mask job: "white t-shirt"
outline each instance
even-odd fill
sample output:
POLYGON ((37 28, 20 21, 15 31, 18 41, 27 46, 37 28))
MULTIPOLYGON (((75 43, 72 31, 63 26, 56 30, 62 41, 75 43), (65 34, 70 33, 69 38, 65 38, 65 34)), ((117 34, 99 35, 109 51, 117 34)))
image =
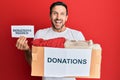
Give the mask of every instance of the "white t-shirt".
POLYGON ((66 28, 66 30, 62 32, 56 32, 52 30, 54 29, 50 28, 45 28, 47 29, 42 29, 37 31, 35 35, 35 38, 33 39, 39 38, 46 39, 44 40, 49 39, 60 37, 64 37, 65 39, 72 40, 85 40, 85 39, 82 33, 79 31, 68 28, 66 28))
MULTIPOLYGON (((37 31, 35 35, 34 39, 41 38, 46 40, 49 39, 60 37, 64 37, 65 39, 72 40, 85 40, 85 39, 82 33, 79 31, 68 28, 66 28, 66 30, 62 32, 57 32, 53 31, 52 27, 44 29, 42 29, 37 31)), ((59 77, 61 78, 55 77, 43 77, 42 80, 75 80, 75 78, 63 78, 59 77)))

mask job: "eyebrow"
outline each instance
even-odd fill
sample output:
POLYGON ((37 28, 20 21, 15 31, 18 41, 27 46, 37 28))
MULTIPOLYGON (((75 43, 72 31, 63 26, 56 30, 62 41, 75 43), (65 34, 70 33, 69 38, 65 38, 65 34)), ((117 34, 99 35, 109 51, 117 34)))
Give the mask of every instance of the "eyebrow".
MULTIPOLYGON (((56 11, 51 11, 54 12, 59 13, 56 11)), ((62 12, 60 13, 64 13, 66 12, 62 12)))
POLYGON ((52 12, 58 12, 56 10, 52 10, 52 12))

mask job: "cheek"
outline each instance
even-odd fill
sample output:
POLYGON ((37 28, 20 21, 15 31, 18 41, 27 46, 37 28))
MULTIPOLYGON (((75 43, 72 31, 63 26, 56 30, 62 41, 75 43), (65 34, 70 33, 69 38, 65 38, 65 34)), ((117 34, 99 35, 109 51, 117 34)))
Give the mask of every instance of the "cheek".
POLYGON ((52 20, 56 19, 56 16, 51 16, 51 18, 52 20))
POLYGON ((67 18, 63 18, 64 22, 68 21, 67 20, 67 18))
POLYGON ((52 22, 54 22, 54 18, 52 17, 50 18, 52 22))

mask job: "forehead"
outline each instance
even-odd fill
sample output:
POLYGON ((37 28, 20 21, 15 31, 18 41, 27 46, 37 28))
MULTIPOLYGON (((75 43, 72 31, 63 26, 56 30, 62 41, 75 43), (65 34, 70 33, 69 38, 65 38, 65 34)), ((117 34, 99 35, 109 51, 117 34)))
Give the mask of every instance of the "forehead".
POLYGON ((52 11, 61 12, 66 12, 66 8, 64 6, 58 5, 54 7, 53 7, 52 11))

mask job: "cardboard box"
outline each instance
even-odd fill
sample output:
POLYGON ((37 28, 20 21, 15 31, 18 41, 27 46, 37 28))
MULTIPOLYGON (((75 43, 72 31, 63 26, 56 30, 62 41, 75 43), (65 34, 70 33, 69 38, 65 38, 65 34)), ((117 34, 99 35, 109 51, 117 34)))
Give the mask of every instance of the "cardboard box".
MULTIPOLYGON (((45 51, 45 47, 40 47, 32 46, 32 70, 31 75, 34 76, 45 76, 45 68, 44 63, 45 65, 44 61, 45 53, 44 55, 45 51)), ((81 76, 75 75, 74 76, 68 75, 61 75, 64 77, 69 77, 84 78, 100 78, 100 74, 101 62, 101 49, 92 49, 91 57, 90 68, 89 76, 83 76, 85 75, 81 76)), ((72 49, 69 50, 70 52, 74 50, 72 49)), ((65 48, 60 49, 62 50, 63 49, 64 51, 65 48)), ((53 75, 52 77, 54 77, 53 75)))

